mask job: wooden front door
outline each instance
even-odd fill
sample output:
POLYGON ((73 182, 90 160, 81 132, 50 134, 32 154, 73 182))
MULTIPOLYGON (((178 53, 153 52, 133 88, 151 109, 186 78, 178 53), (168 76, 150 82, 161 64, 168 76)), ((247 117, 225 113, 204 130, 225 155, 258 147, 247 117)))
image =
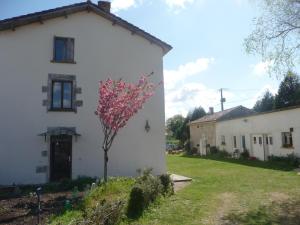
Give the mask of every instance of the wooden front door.
POLYGON ((72 136, 68 135, 58 135, 54 136, 51 136, 50 151, 50 180, 51 182, 55 182, 60 181, 66 179, 71 179, 72 156, 72 136))

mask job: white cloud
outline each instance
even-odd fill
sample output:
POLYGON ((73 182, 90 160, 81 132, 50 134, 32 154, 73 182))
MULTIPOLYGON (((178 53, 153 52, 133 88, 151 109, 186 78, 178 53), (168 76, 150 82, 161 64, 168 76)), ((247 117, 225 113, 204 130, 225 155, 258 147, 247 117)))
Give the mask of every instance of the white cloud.
POLYGON ((191 3, 195 2, 195 0, 164 0, 169 7, 172 8, 178 8, 176 9, 180 8, 182 9, 186 7, 187 4, 193 4, 191 3))
POLYGON ((125 10, 131 7, 136 6, 136 0, 112 0, 111 4, 112 12, 117 12, 121 10, 125 10))
POLYGON ((187 78, 196 76, 205 71, 208 70, 209 66, 214 62, 214 58, 199 58, 193 61, 183 64, 179 66, 173 70, 164 70, 164 83, 166 92, 165 96, 166 106, 166 119, 176 114, 181 114, 185 116, 187 112, 195 107, 201 106, 207 108, 215 103, 218 104, 219 95, 217 90, 207 88, 207 87, 200 83, 187 83, 186 80, 187 78))
POLYGON ((264 62, 260 62, 254 65, 249 66, 252 68, 253 72, 252 72, 254 75, 259 77, 264 76, 268 74, 268 70, 271 65, 272 67, 272 62, 270 61, 266 61, 264 62))
POLYGON ((181 65, 175 70, 165 70, 164 72, 164 76, 165 86, 166 90, 169 90, 175 87, 178 82, 183 81, 188 77, 196 75, 208 69, 209 65, 210 65, 214 62, 214 58, 199 58, 193 62, 189 62, 185 64, 181 65))
POLYGON ((207 88, 207 87, 200 83, 187 83, 178 88, 172 91, 167 92, 165 98, 166 118, 170 117, 177 114, 181 114, 185 117, 189 110, 190 110, 201 105, 203 107, 207 109, 210 106, 218 104, 219 100, 219 94, 217 90, 207 88))

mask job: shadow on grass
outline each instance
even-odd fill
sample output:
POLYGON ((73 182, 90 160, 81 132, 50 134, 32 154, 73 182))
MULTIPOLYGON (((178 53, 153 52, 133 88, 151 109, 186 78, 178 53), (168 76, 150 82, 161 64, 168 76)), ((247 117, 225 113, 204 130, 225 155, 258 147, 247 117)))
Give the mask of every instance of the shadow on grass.
POLYGON ((183 155, 180 157, 191 158, 199 158, 203 159, 212 160, 223 162, 232 163, 246 166, 262 168, 267 169, 277 170, 284 171, 291 171, 295 169, 296 168, 295 166, 284 161, 261 161, 257 160, 239 159, 228 158, 217 156, 212 155, 208 156, 197 156, 183 155))
POLYGON ((268 206, 261 206, 258 208, 247 212, 239 213, 234 212, 229 214, 223 218, 225 224, 230 225, 234 224, 239 225, 273 225, 277 224, 288 225, 295 225, 300 224, 300 201, 293 201, 289 200, 289 202, 285 202, 279 203, 274 202, 268 206))

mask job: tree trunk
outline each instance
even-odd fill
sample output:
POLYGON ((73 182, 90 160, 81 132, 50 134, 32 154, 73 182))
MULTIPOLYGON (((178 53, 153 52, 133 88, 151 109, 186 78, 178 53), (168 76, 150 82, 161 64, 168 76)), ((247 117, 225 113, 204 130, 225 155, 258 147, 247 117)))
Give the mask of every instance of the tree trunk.
POLYGON ((104 149, 104 181, 106 184, 107 180, 107 170, 108 156, 108 150, 106 149, 104 149))

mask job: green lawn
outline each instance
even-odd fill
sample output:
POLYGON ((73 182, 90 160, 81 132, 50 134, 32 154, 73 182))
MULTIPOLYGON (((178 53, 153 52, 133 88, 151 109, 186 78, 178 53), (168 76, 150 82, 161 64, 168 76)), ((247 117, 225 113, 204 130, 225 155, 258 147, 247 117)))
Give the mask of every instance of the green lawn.
POLYGON ((182 225, 203 224, 207 225, 212 224, 242 224, 257 225, 280 224, 286 225, 291 224, 295 225, 300 224, 300 177, 294 172, 292 167, 286 166, 280 163, 270 163, 254 161, 248 161, 228 160, 220 159, 177 156, 167 156, 168 172, 187 176, 193 178, 192 184, 180 191, 175 195, 170 198, 162 199, 160 203, 151 207, 136 224, 175 224, 182 225))

